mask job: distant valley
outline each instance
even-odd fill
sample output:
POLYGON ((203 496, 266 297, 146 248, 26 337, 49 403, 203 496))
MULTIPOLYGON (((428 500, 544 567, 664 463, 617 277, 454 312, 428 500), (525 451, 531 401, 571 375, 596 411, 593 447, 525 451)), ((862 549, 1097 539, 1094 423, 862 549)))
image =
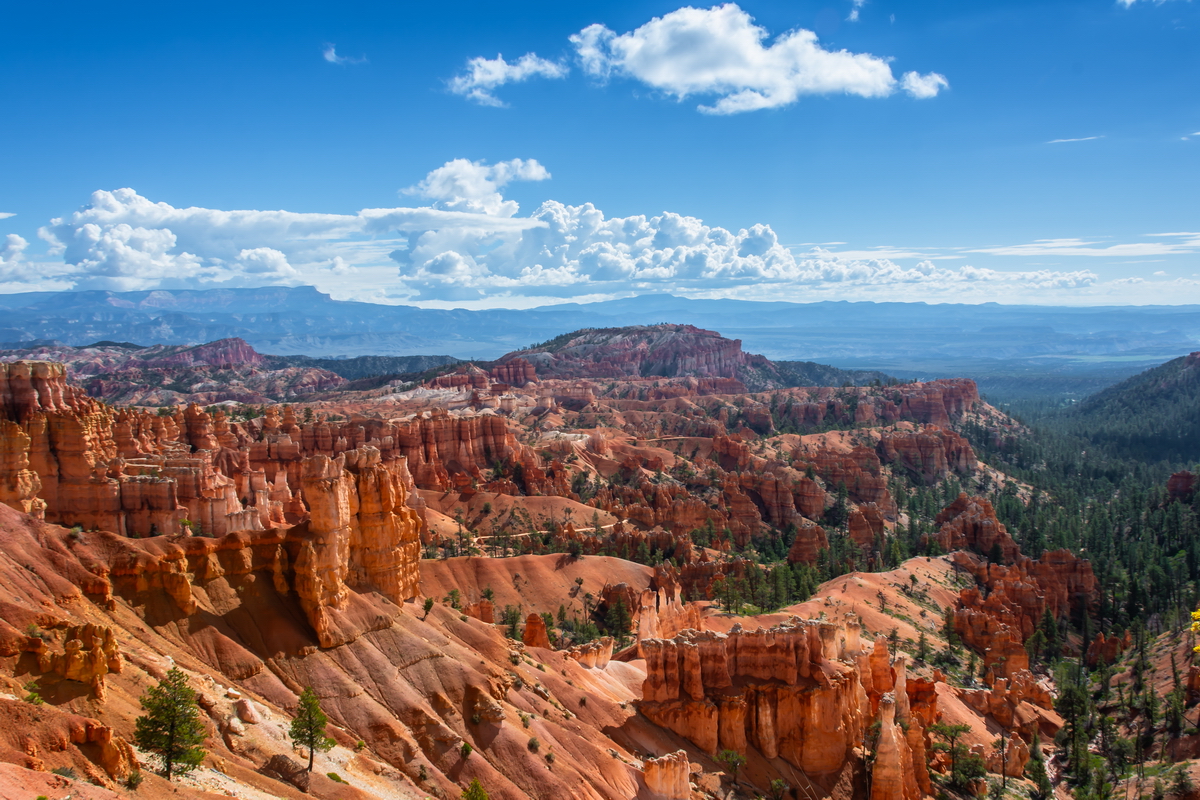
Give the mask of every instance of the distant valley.
POLYGON ((1000 400, 1041 397, 1075 401, 1157 364, 1200 348, 1200 306, 1085 308, 953 304, 821 302, 808 304, 688 299, 659 294, 590 304, 567 304, 524 310, 442 310, 337 301, 311 287, 268 287, 259 289, 179 291, 36 293, 0 295, 0 347, 11 348, 58 342, 77 346, 109 339, 140 344, 192 345, 240 336, 260 353, 335 359, 369 356, 441 355, 486 361, 573 330, 666 322, 690 324, 742 340, 744 348, 775 361, 811 361, 843 368, 878 370, 907 380, 960 376, 975 378, 984 394, 1000 400))

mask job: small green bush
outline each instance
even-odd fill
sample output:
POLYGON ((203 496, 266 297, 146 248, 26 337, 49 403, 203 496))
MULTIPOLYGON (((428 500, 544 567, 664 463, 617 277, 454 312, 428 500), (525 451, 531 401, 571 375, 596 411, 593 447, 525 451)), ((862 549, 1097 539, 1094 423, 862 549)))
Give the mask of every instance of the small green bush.
POLYGON ((136 790, 141 784, 144 778, 140 770, 134 770, 129 774, 125 780, 125 784, 127 788, 136 790))
POLYGON ((464 741, 460 748, 460 753, 461 757, 465 759, 470 755, 473 750, 472 744, 464 741))
POLYGON ((338 773, 334 772, 328 772, 327 777, 335 782, 348 785, 348 782, 343 779, 338 773))
POLYGON ((76 780, 78 776, 74 768, 69 766, 65 767, 57 767, 51 770, 52 773, 71 780, 76 780))
POLYGON ((528 749, 532 752, 538 752, 540 748, 540 740, 536 737, 532 737, 528 742, 528 749))

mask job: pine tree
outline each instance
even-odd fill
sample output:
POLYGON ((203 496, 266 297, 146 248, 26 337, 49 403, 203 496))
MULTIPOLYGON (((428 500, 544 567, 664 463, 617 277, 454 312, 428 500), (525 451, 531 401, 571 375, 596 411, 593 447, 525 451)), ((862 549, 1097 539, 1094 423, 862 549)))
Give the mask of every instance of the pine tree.
POLYGON ((163 761, 165 778, 169 781, 174 773, 185 773, 199 766, 207 752, 201 746, 204 739, 204 730, 195 698, 195 692, 187 684, 187 677, 179 668, 172 668, 158 685, 148 690, 139 701, 146 714, 137 718, 135 725, 135 742, 139 747, 157 754, 163 761))
POLYGON ((468 787, 461 792, 461 800, 489 800, 489 795, 479 782, 478 778, 474 778, 468 787))
POLYGON ((306 687, 300 696, 298 710, 290 726, 289 735, 298 744, 309 749, 308 771, 312 772, 316 750, 326 751, 333 747, 336 741, 326 736, 325 730, 329 717, 321 710, 317 695, 310 687, 306 687))
POLYGON ((1026 766, 1026 775, 1034 784, 1034 789, 1031 793, 1032 800, 1049 800, 1054 794, 1053 786, 1047 772, 1044 759, 1039 741, 1036 736, 1030 750, 1030 757, 1026 766))

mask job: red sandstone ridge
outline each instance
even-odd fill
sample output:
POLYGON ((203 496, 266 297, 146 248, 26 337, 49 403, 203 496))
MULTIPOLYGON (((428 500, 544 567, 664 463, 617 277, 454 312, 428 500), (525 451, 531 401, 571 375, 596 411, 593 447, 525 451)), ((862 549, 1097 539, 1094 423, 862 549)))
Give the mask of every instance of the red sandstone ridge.
POLYGON ((752 383, 759 381, 757 373, 772 366, 765 357, 743 353, 740 340, 726 339, 719 334, 689 325, 655 325, 605 329, 584 330, 562 336, 538 347, 505 355, 501 358, 499 368, 514 361, 523 361, 534 366, 539 378, 595 378, 602 379, 647 376, 741 379, 753 377, 752 383))
POLYGON ((241 338, 229 338, 197 346, 156 346, 141 348, 127 345, 103 344, 87 347, 54 346, 4 352, 0 359, 9 362, 24 360, 52 361, 64 364, 70 377, 84 385, 90 395, 114 403, 156 406, 195 402, 205 405, 227 401, 258 403, 287 400, 344 386, 346 381, 334 373, 310 367, 273 367, 268 357, 258 353, 241 338))

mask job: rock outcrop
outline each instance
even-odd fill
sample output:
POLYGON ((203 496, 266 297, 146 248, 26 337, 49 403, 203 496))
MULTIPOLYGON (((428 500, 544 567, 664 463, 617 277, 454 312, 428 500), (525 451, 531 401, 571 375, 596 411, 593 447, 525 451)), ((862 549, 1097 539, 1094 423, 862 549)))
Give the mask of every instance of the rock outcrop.
POLYGON ((974 471, 976 460, 974 452, 967 440, 956 433, 930 424, 918 432, 886 432, 882 434, 877 450, 881 459, 885 463, 903 468, 926 484, 932 484, 952 472, 965 475, 974 471))
POLYGON ((688 800, 692 795, 689 781, 690 766, 687 751, 681 750, 656 758, 648 758, 643 763, 644 779, 647 787, 655 798, 663 798, 663 800, 688 800))
POLYGON ((345 633, 337 631, 330 612, 347 608, 350 588, 375 589, 397 605, 418 594, 419 526, 416 513, 405 505, 404 489, 381 463, 379 451, 371 446, 339 454, 335 459, 317 455, 303 461, 302 486, 311 510, 306 532, 290 534, 298 538, 294 560, 294 587, 323 647, 330 647, 344 641, 345 633))
MULTIPOLYGON (((687 631, 670 640, 654 639, 642 641, 647 671, 640 710, 648 719, 683 736, 711 755, 728 748, 743 753, 752 745, 767 758, 782 758, 820 781, 836 775, 854 758, 874 717, 871 698, 862 678, 871 671, 869 656, 862 651, 857 622, 842 628, 826 621, 793 619, 770 629, 746 631, 737 625, 727 634, 687 631)), ((913 760, 910 744, 894 725, 895 699, 881 700, 895 685, 890 669, 886 679, 868 681, 873 689, 887 683, 874 702, 881 708, 881 729, 889 730, 886 770, 911 768, 901 782, 915 781, 925 762, 913 760)), ((898 793, 877 796, 916 799, 919 795, 901 788, 898 793)))
POLYGON ((522 635, 522 641, 528 647, 535 647, 550 650, 551 646, 545 621, 539 614, 531 613, 527 618, 522 635))
POLYGON ((965 492, 938 514, 935 521, 941 527, 928 537, 937 542, 944 552, 967 550, 990 557, 998 553, 1002 563, 1010 564, 1016 560, 1020 553, 1019 547, 1008 533, 1005 527, 997 518, 993 507, 987 499, 978 497, 969 497, 965 492))

